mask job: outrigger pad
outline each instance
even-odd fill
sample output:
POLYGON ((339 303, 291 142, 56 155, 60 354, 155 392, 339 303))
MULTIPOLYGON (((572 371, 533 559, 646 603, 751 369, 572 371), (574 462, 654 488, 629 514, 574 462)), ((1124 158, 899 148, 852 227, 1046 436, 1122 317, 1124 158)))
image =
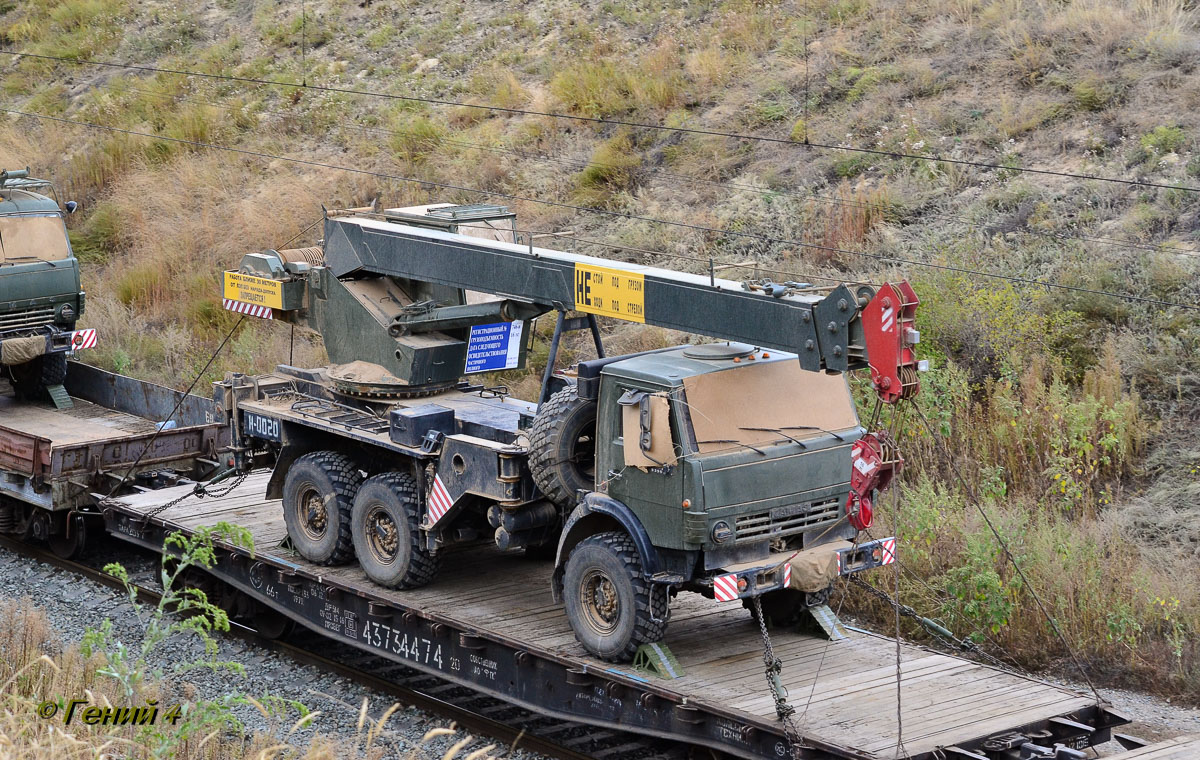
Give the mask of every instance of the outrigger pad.
POLYGON ((848 634, 831 608, 826 604, 813 606, 808 608, 808 612, 829 640, 836 641, 847 638, 848 634))
POLYGON ((73 408, 73 402, 69 395, 62 384, 56 384, 58 385, 46 386, 46 390, 57 409, 68 409, 73 408))
POLYGON ((633 664, 634 669, 652 674, 666 680, 671 680, 684 676, 684 671, 678 661, 665 643, 661 642, 640 645, 635 653, 633 664))

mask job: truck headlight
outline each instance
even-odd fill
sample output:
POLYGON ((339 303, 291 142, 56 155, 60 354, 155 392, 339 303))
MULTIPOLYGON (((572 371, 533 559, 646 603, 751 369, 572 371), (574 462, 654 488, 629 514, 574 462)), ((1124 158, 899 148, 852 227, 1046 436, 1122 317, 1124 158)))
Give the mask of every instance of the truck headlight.
POLYGON ((733 531, 728 522, 724 521, 719 521, 712 527, 711 536, 714 542, 718 543, 722 543, 727 541, 733 537, 733 531))
POLYGON ((59 306, 57 310, 56 321, 63 323, 72 323, 76 318, 76 312, 74 307, 71 304, 67 303, 59 306))

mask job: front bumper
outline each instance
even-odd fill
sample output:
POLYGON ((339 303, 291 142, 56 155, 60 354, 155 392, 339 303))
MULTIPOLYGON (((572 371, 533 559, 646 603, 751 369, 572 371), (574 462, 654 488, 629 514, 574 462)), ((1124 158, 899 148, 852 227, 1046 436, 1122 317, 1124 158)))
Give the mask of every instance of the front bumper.
MULTIPOLYGON (((719 569, 711 578, 711 586, 714 599, 719 602, 728 602, 755 597, 774 591, 792 588, 792 561, 801 552, 786 552, 772 555, 762 562, 719 569)), ((841 577, 891 564, 896 560, 896 538, 888 537, 835 550, 836 557, 835 576, 841 577)))

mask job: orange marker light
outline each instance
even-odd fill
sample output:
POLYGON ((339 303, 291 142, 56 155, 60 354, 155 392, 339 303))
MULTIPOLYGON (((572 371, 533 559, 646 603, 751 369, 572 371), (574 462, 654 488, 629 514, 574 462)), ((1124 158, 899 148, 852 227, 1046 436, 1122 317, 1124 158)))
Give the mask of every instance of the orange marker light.
POLYGON ((690 499, 684 499, 682 503, 682 508, 685 509, 689 509, 691 505, 690 499))
POLYGON ((737 584, 739 592, 745 591, 747 587, 747 582, 745 578, 739 578, 737 584))

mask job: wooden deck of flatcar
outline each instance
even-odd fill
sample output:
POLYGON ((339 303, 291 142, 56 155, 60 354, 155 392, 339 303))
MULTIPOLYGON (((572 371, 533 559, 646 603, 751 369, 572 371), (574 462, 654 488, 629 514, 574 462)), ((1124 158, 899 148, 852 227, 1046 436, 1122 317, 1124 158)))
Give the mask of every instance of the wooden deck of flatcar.
MULTIPOLYGON (((576 642, 560 606, 552 601, 549 588, 551 564, 480 547, 451 552, 443 561, 440 576, 427 588, 398 592, 373 585, 355 565, 333 568, 311 565, 279 546, 286 534, 279 502, 264 499, 266 475, 257 473, 220 501, 190 499, 155 516, 167 526, 189 529, 226 520, 252 531, 258 556, 271 555, 304 572, 364 596, 458 623, 461 627, 514 641, 551 659, 570 661, 591 672, 625 674, 641 681, 645 675, 593 659, 576 642)), ((905 643, 901 647, 901 695, 904 749, 915 756, 1061 717, 1077 717, 1097 704, 1090 696, 905 643)), ((847 757, 891 757, 897 742, 896 697, 896 649, 894 639, 852 629, 848 638, 833 642, 779 629, 773 633, 774 650, 784 663, 783 678, 804 735, 827 746, 848 748, 847 757)), ((774 705, 764 681, 761 638, 749 614, 737 604, 718 604, 692 593, 675 598, 666 640, 686 674, 672 681, 650 677, 655 686, 686 697, 687 703, 712 705, 743 724, 778 728, 774 705)), ((128 516, 142 515, 188 491, 176 487, 127 497, 112 506, 128 516)))
POLYGON ((1179 737, 1123 753, 1112 758, 1112 760, 1195 760, 1200 757, 1200 735, 1179 737))

